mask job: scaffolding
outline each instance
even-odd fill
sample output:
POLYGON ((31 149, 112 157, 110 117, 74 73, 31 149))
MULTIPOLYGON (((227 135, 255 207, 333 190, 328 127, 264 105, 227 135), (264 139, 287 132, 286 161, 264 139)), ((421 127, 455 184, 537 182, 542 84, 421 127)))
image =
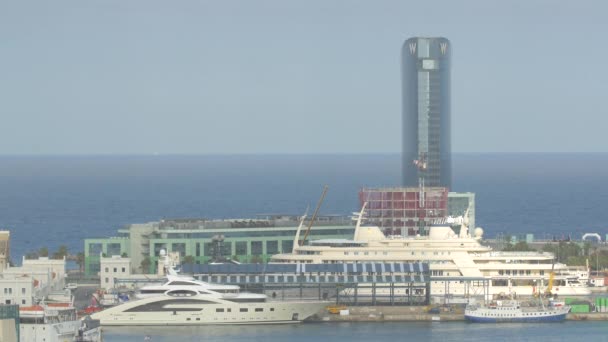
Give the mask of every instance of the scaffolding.
POLYGON ((363 188, 359 194, 360 204, 367 202, 366 216, 368 223, 379 226, 387 235, 425 235, 432 224, 445 219, 448 215, 447 205, 448 199, 448 189, 443 187, 427 187, 423 189, 417 187, 397 188, 363 188))

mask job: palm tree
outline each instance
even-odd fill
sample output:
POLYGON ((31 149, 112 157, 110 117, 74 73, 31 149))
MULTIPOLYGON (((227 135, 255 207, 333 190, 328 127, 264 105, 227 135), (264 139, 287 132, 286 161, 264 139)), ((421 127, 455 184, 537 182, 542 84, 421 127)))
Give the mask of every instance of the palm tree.
POLYGON ((151 260, 149 256, 147 256, 141 261, 140 268, 142 272, 142 273, 147 274, 149 273, 149 269, 151 264, 151 260))
POLYGON ((53 259, 64 259, 62 258, 68 256, 68 250, 67 246, 63 245, 61 245, 57 251, 53 255, 53 259))
POLYGON ((84 271, 85 256, 83 252, 79 252, 76 257, 76 262, 79 266, 79 273, 81 276, 84 271))
POLYGON ((188 255, 183 258, 182 264, 194 264, 195 262, 195 258, 193 256, 189 255, 188 255))

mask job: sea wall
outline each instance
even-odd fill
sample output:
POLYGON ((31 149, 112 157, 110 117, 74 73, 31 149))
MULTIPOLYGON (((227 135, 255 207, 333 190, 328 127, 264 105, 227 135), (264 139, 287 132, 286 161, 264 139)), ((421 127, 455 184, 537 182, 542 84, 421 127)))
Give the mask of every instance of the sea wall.
MULTIPOLYGON (((375 322, 398 321, 465 321, 463 308, 457 307, 442 307, 422 306, 418 307, 404 306, 357 306, 347 307, 342 311, 349 314, 330 314, 326 309, 308 320, 314 322, 375 322)), ((608 321, 608 313, 584 313, 568 314, 566 320, 581 321, 608 321)))

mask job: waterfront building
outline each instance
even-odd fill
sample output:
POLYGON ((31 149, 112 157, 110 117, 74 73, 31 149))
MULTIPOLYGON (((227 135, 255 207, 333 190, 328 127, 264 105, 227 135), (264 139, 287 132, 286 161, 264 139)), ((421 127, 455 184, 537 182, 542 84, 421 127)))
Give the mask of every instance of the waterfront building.
MULTIPOLYGON (((295 233, 299 222, 298 215, 286 215, 264 214, 252 219, 233 219, 219 220, 197 219, 171 219, 141 224, 132 224, 118 230, 119 237, 86 239, 84 243, 85 263, 85 271, 88 276, 98 275, 100 271, 100 255, 108 257, 118 255, 130 258, 131 272, 140 272, 149 273, 155 273, 160 253, 163 249, 170 253, 177 252, 187 262, 202 264, 208 262, 218 255, 242 262, 265 262, 274 254, 292 250, 295 233)), ((325 215, 317 218, 310 233, 310 239, 329 238, 345 238, 353 235, 354 225, 349 217, 325 215)))
POLYGON ((56 260, 45 257, 41 257, 37 259, 25 259, 24 256, 21 267, 10 267, 5 269, 0 275, 0 302, 6 304, 33 305, 37 299, 41 299, 55 293, 63 291, 65 284, 65 259, 56 260))
POLYGON ((10 231, 0 231, 0 273, 6 268, 9 266, 10 254, 10 231))
MULTIPOLYGON (((403 236, 426 235, 430 226, 441 221, 445 222, 448 217, 457 217, 466 215, 470 226, 475 228, 475 193, 462 193, 450 192, 444 187, 426 187, 422 189, 418 187, 393 187, 391 188, 363 188, 359 193, 360 206, 367 202, 366 212, 368 223, 378 226, 386 235, 399 235, 403 236)), ((455 223, 453 228, 459 229, 460 225, 455 223)))
POLYGON ((131 262, 130 258, 126 257, 122 257, 119 255, 114 255, 110 257, 100 257, 100 282, 101 280, 100 288, 108 290, 115 287, 115 278, 126 278, 130 277, 131 273, 131 262))
POLYGON ((403 126, 402 137, 402 157, 403 187, 418 186, 423 179, 425 186, 451 188, 451 151, 450 74, 451 46, 449 41, 445 38, 428 38, 416 37, 406 40, 402 48, 401 58, 402 74, 402 122, 403 126))

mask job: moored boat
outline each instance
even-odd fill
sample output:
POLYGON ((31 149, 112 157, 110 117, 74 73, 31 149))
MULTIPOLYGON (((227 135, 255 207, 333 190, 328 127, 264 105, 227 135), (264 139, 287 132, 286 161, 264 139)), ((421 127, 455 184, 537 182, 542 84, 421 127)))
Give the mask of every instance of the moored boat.
POLYGON ((471 322, 482 323, 524 322, 558 322, 563 321, 570 310, 569 306, 562 305, 545 307, 544 305, 524 307, 518 300, 499 300, 486 305, 468 304, 465 310, 465 319, 471 322))
POLYGON ((42 304, 31 306, 20 306, 19 311, 20 321, 19 325, 21 341, 30 341, 34 342, 41 341, 50 342, 57 341, 102 341, 102 333, 100 327, 95 327, 92 321, 82 321, 77 318, 76 310, 71 303, 40 303, 42 304))

